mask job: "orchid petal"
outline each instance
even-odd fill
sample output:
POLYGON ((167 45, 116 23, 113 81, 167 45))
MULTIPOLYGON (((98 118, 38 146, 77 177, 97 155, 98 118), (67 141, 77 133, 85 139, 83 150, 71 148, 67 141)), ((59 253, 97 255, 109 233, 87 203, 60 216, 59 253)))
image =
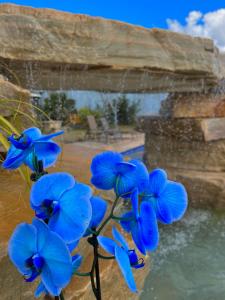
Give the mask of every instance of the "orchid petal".
POLYGON ((67 173, 56 173, 42 176, 36 183, 32 186, 30 199, 32 207, 33 206, 37 206, 35 207, 42 205, 43 201, 47 199, 54 201, 58 201, 64 192, 69 189, 73 187, 75 183, 75 180, 73 176, 67 173))
POLYGON ((92 162, 91 167, 92 176, 91 180, 92 184, 101 189, 106 190, 112 189, 114 187, 116 178, 116 165, 121 162, 122 162, 123 159, 121 154, 115 152, 109 151, 107 151, 102 153, 95 156, 92 162))
POLYGON ((145 246, 142 237, 142 232, 139 220, 137 221, 132 221, 131 224, 131 232, 132 238, 135 244, 140 252, 145 255, 146 253, 145 246))
POLYGON ((184 187, 181 183, 174 182, 169 180, 165 188, 158 198, 158 203, 159 207, 167 206, 169 209, 171 213, 174 222, 182 218, 187 208, 188 200, 187 193, 184 187))
POLYGON ((127 251, 129 250, 128 244, 127 243, 125 239, 118 230, 114 227, 112 229, 112 233, 115 240, 127 251))
POLYGON ((134 219, 135 218, 133 212, 127 212, 122 215, 121 216, 122 220, 120 222, 121 225, 124 230, 129 233, 131 232, 131 223, 132 219, 134 219))
POLYGON ((55 137, 56 137, 63 134, 65 132, 63 131, 59 131, 51 134, 46 135, 42 135, 37 141, 43 141, 48 140, 48 141, 55 137))
POLYGON ((116 245, 115 241, 110 238, 102 236, 98 236, 98 238, 97 238, 100 245, 104 250, 112 255, 115 255, 115 249, 116 245))
POLYGON ((132 272, 130 264, 130 261, 127 252, 123 249, 117 246, 116 245, 115 252, 115 256, 121 271, 128 286, 132 292, 137 292, 137 290, 136 286, 132 272))
POLYGON ((145 201, 141 203, 140 210, 141 229, 142 231, 142 239, 146 250, 151 251, 155 250, 157 248, 159 240, 159 236, 158 229, 157 221, 154 209, 151 204, 151 203, 145 201))
POLYGON ((77 254, 73 256, 72 259, 73 272, 74 272, 78 269, 80 268, 81 264, 83 259, 81 255, 77 254))
POLYGON ((10 239, 8 248, 9 254, 9 256, 11 260, 16 266, 20 272, 24 275, 30 273, 30 269, 27 265, 27 260, 33 256, 37 251, 36 239, 37 233, 37 232, 35 227, 31 225, 26 223, 21 223, 23 224, 18 225, 12 235, 10 239))
POLYGON ((131 196, 131 200, 133 213, 136 219, 138 219, 139 215, 138 208, 139 201, 137 200, 139 200, 138 197, 138 192, 137 188, 132 192, 131 196))
POLYGON ((140 192, 147 186, 148 182, 148 172, 145 166, 141 161, 137 160, 133 160, 129 161, 129 163, 136 166, 136 168, 134 169, 119 175, 117 178, 116 182, 116 186, 114 188, 117 195, 119 195, 124 198, 130 197, 130 193, 135 189, 133 188, 138 188, 139 193, 140 192))
POLYGON ((42 135, 42 134, 39 128, 34 127, 30 127, 32 128, 29 128, 23 131, 22 134, 25 135, 29 136, 33 141, 39 139, 42 135))
POLYGON ((43 167, 46 168, 47 168, 54 165, 61 151, 61 148, 54 142, 46 141, 42 141, 40 142, 35 142, 34 145, 34 151, 30 152, 29 154, 24 161, 24 162, 30 169, 34 170, 34 163, 33 165, 34 159, 34 153, 38 160, 43 162, 43 167))
POLYGON ((128 172, 133 171, 136 169, 136 165, 129 162, 120 162, 116 164, 116 170, 118 174, 124 174, 128 172))
POLYGON ((82 184, 75 184, 73 188, 66 191, 59 200, 60 208, 58 212, 51 217, 49 221, 49 225, 50 229, 56 232, 68 243, 81 238, 84 234, 89 225, 91 218, 92 214, 92 210, 90 200, 92 192, 90 188, 86 185, 82 184))
POLYGON ((91 228, 95 228, 100 224, 104 217, 107 209, 107 202, 100 198, 101 197, 93 196, 90 200, 92 208, 92 218, 89 227, 91 228))
POLYGON ((42 293, 43 293, 47 294, 48 292, 44 285, 42 281, 41 281, 37 287, 34 294, 36 298, 40 297, 42 293))
POLYGON ((147 193, 155 195, 159 195, 163 190, 165 187, 167 180, 167 175, 165 171, 161 169, 154 169, 149 175, 149 184, 147 189, 147 193))

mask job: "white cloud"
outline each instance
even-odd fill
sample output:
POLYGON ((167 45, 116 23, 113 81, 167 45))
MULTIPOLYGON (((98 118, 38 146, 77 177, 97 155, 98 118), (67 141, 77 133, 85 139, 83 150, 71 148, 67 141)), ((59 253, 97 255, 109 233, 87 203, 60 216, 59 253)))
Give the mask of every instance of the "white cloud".
POLYGON ((185 20, 186 20, 186 24, 182 25, 178 20, 167 19, 168 28, 173 31, 178 32, 189 34, 195 36, 205 37, 210 38, 214 40, 216 45, 221 49, 219 50, 225 51, 225 9, 220 9, 215 11, 204 14, 199 11, 191 11, 185 20))

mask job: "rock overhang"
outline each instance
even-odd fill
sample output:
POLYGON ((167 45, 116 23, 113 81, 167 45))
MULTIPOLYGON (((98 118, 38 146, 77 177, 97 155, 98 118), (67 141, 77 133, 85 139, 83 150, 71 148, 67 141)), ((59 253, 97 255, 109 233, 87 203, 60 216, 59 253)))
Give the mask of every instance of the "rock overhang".
MULTIPOLYGON (((9 4, 0 4, 0 39, 3 45, 0 49, 0 62, 5 64, 17 74, 23 87, 37 89, 76 89, 121 92, 178 92, 206 90, 216 85, 219 80, 225 76, 225 62, 211 40, 202 38, 197 38, 160 29, 149 29, 120 22, 106 19, 68 13, 47 9, 39 9, 9 4)), ((8 72, 1 68, 4 74, 8 72)))

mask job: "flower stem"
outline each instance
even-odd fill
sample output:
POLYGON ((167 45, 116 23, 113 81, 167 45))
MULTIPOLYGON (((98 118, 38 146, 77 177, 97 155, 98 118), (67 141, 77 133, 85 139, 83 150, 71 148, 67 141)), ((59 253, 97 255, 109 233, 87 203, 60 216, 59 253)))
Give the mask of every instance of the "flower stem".
POLYGON ((93 234, 92 237, 90 237, 88 238, 88 242, 93 246, 94 256, 92 267, 90 274, 92 289, 97 300, 101 300, 101 290, 100 277, 99 264, 98 255, 99 257, 98 250, 98 243, 97 236, 93 234))
POLYGON ((80 272, 74 272, 73 274, 81 277, 90 276, 91 273, 89 272, 84 273, 80 272))
POLYGON ((115 259, 115 256, 106 256, 102 255, 99 253, 98 252, 98 257, 102 259, 106 259, 104 260, 108 259, 107 260, 111 259, 115 259))

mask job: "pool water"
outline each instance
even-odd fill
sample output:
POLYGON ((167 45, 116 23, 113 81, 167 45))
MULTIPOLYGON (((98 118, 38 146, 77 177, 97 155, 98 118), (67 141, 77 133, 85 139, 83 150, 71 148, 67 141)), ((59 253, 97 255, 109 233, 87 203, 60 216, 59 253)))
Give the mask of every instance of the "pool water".
POLYGON ((145 282, 144 288, 140 297, 141 300, 221 300, 225 299, 225 215, 218 215, 212 212, 201 210, 195 210, 189 209, 184 219, 177 223, 167 226, 160 226, 160 245, 156 252, 151 255, 151 270, 145 282))

